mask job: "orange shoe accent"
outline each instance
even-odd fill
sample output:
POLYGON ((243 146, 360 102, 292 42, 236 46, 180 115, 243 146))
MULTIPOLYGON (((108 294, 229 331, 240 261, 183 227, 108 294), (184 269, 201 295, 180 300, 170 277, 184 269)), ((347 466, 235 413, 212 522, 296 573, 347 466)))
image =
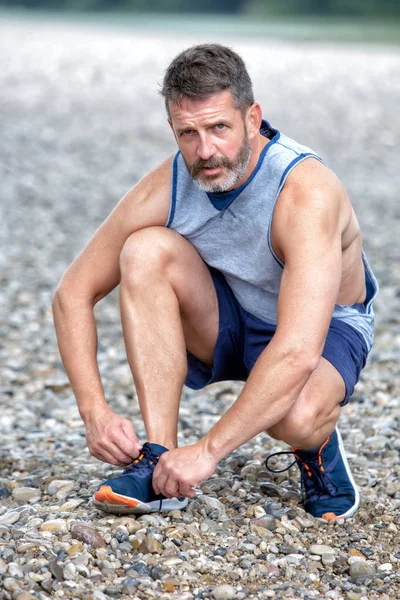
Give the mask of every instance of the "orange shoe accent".
POLYGON ((119 495, 113 492, 112 488, 109 486, 102 486, 94 495, 95 499, 99 502, 107 502, 111 504, 120 504, 132 507, 138 506, 139 502, 136 500, 127 498, 119 495))
POLYGON ((328 521, 336 520, 338 518, 336 514, 332 512, 328 512, 324 514, 320 517, 328 521))

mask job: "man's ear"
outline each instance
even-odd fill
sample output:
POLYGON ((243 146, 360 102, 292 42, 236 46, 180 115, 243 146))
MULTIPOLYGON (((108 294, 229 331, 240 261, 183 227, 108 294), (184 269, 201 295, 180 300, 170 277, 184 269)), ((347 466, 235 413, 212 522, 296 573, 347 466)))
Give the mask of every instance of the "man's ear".
POLYGON ((259 104, 255 103, 248 109, 246 117, 246 124, 248 135, 250 140, 255 138, 258 135, 262 120, 262 110, 259 104))

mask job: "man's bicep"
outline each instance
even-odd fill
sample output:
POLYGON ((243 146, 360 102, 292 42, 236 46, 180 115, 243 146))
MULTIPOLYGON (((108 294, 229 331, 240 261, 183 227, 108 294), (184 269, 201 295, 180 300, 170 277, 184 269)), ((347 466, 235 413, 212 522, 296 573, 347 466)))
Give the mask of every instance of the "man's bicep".
POLYGON ((152 226, 164 226, 168 217, 170 198, 170 166, 166 162, 159 170, 149 174, 123 197, 111 213, 95 233, 86 246, 70 266, 62 278, 59 287, 69 293, 73 293, 75 297, 82 296, 95 302, 101 299, 117 286, 120 280, 119 260, 123 246, 131 234, 141 229, 152 226))

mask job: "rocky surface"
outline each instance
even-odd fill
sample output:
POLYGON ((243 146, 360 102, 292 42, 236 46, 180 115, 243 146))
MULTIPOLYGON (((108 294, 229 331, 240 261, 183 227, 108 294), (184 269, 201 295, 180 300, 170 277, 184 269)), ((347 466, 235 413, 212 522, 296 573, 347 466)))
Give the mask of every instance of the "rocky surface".
MULTIPOLYGON (((360 511, 347 522, 328 523, 308 517, 299 504, 299 481, 296 469, 272 476, 262 464, 267 454, 284 447, 262 434, 221 462, 216 475, 202 486, 204 495, 191 502, 186 510, 136 518, 105 515, 93 508, 90 496, 112 469, 90 457, 85 446, 84 430, 58 356, 50 308, 53 290, 61 274, 124 192, 146 171, 175 149, 157 89, 168 60, 182 48, 198 40, 185 38, 182 32, 144 38, 137 32, 2 19, 0 45, 1 200, 0 311, 1 414, 0 418, 0 598, 18 600, 54 598, 213 599, 274 598, 278 599, 393 600, 400 596, 399 370, 400 336, 399 204, 400 172, 398 165, 400 63, 398 49, 373 46, 272 43, 262 39, 218 39, 234 45, 245 57, 266 117, 278 128, 316 149, 338 173, 348 189, 363 230, 365 248, 382 287, 376 306, 377 320, 376 341, 369 363, 340 422, 348 457, 362 496, 360 511)), ((108 400, 116 411, 132 418, 142 439, 144 434, 122 341, 117 295, 113 294, 96 308, 99 327, 99 361, 108 400)), ((227 382, 196 393, 184 389, 180 420, 180 444, 191 443, 200 437, 235 400, 241 384, 227 382)))

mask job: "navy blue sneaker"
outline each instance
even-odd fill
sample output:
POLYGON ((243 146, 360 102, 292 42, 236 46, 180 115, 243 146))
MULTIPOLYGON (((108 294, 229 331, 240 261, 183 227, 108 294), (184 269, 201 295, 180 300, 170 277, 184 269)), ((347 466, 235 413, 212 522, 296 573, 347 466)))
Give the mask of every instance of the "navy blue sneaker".
POLYGON ((105 481, 94 495, 94 505, 103 511, 120 514, 128 514, 132 513, 141 514, 181 509, 187 506, 189 498, 167 498, 154 492, 152 484, 152 476, 161 454, 169 450, 165 447, 154 443, 145 443, 141 449, 139 457, 118 477, 105 481))
MULTIPOLYGON (((359 492, 352 475, 349 467, 340 433, 337 427, 319 448, 311 450, 303 450, 292 448, 295 460, 300 470, 302 487, 304 495, 304 507, 307 512, 316 517, 332 520, 349 517, 357 511, 360 501, 359 492)), ((266 459, 266 465, 269 470, 268 461, 273 455, 266 459)), ((287 454, 286 452, 275 454, 287 454)))

